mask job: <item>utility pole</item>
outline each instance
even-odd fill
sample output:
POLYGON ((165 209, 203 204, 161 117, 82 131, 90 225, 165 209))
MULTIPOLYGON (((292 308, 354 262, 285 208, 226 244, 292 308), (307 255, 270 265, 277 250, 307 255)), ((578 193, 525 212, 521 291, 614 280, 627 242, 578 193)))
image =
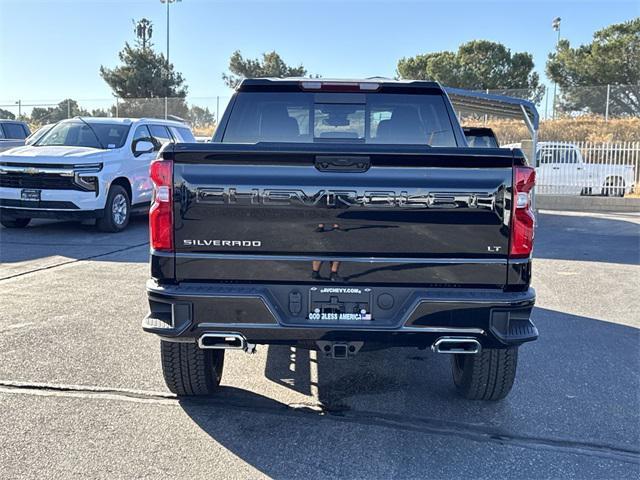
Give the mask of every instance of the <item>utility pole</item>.
POLYGON ((18 119, 20 119, 22 115, 21 114, 21 107, 22 105, 21 100, 19 100, 15 102, 18 106, 18 119))
MULTIPOLYGON (((560 31, 561 17, 555 17, 552 21, 552 26, 553 30, 557 32, 556 55, 558 52, 561 32, 560 31)), ((556 102, 557 82, 554 82, 554 88, 552 108, 552 116, 554 120, 556 117, 556 102)))
POLYGON ((548 118, 548 106, 549 94, 546 90, 545 93, 545 112, 544 117, 546 121, 548 118))

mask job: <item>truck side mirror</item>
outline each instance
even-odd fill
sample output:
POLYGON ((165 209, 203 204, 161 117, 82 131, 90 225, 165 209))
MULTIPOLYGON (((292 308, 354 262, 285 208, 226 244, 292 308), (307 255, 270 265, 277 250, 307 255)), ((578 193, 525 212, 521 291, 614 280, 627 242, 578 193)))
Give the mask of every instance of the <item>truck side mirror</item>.
POLYGON ((136 157, 143 154, 153 152, 155 149, 155 145, 148 139, 141 139, 135 141, 133 147, 133 152, 136 157))

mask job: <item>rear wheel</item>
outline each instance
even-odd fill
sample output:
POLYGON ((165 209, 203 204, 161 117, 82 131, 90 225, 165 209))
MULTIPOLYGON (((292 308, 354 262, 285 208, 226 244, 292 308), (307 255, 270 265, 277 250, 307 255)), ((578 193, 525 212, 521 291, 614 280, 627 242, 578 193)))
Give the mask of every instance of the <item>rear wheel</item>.
POLYGON ((505 398, 512 388, 515 378, 517 364, 518 350, 517 346, 506 349, 483 349, 479 354, 454 354, 452 361, 453 379, 458 392, 465 398, 475 400, 499 400, 505 398))
POLYGON ((161 340, 161 356, 163 373, 166 384, 170 391, 180 396, 210 395, 215 393, 219 386, 224 364, 224 350, 206 349, 201 349, 194 343, 172 342, 161 340))
POLYGON ((112 185, 109 191, 106 202, 104 212, 102 217, 97 219, 96 225, 99 230, 105 232, 113 233, 121 231, 128 225, 131 212, 130 198, 126 190, 120 185, 112 185))
POLYGON ((612 196, 623 197, 625 192, 625 183, 623 179, 619 177, 614 177, 612 178, 608 178, 602 188, 602 192, 604 196, 612 196))
POLYGON ((0 218, 0 224, 7 228, 23 228, 27 226, 30 222, 32 218, 16 218, 12 219, 4 217, 0 218))

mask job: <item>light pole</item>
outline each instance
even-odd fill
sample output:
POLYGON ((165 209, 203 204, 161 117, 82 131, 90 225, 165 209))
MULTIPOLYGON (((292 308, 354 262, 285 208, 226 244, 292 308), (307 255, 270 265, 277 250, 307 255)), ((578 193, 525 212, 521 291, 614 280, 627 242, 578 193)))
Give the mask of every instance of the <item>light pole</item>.
POLYGON ((170 4, 178 2, 181 2, 181 0, 160 0, 161 4, 166 4, 166 13, 167 27, 166 40, 167 44, 166 49, 166 56, 167 64, 169 64, 169 46, 170 18, 170 4))
MULTIPOLYGON (((166 70, 167 80, 169 77, 169 57, 170 23, 170 4, 182 1, 180 0, 160 0, 161 4, 166 4, 166 12, 167 26, 166 39, 167 43, 166 50, 166 70)), ((168 116, 168 99, 165 95, 164 104, 164 116, 166 120, 168 116)))
MULTIPOLYGON (((560 33, 561 17, 555 17, 552 21, 552 26, 553 30, 557 32, 556 55, 558 52, 560 37, 560 33)), ((552 108, 552 113, 553 119, 555 119, 556 113, 556 102, 557 82, 554 81, 554 88, 552 108)))

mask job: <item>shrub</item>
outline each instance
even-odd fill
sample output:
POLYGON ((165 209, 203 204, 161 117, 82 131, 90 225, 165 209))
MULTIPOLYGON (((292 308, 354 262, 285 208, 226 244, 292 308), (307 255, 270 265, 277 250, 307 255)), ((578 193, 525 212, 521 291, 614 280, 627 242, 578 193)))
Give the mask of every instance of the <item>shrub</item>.
MULTIPOLYGON (((635 142, 640 141, 640 117, 619 118, 606 120, 600 116, 581 116, 574 118, 564 118, 541 121, 539 131, 539 141, 578 141, 601 142, 635 142)), ((530 138, 527 128, 521 120, 515 120, 489 119, 486 125, 494 130, 501 144, 517 142, 530 138)), ((479 126, 484 125, 483 120, 474 121, 464 120, 465 126, 479 126)))

